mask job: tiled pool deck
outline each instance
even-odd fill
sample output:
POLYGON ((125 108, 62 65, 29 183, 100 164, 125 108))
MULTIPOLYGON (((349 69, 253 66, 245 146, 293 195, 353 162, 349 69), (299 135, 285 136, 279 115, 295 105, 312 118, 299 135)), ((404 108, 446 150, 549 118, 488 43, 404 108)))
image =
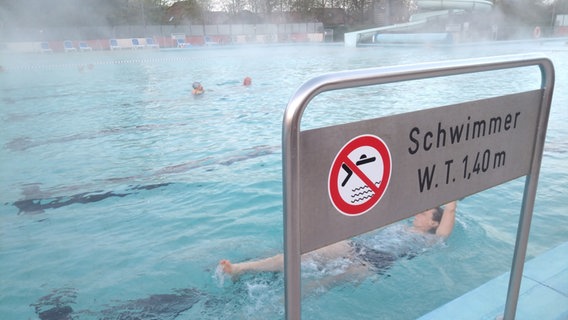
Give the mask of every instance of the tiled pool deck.
MULTIPOLYGON (((517 320, 568 320, 568 241, 527 262, 524 268, 516 315, 517 320)), ((456 319, 464 320, 469 319, 493 320, 503 315, 509 278, 509 273, 505 273, 477 288, 429 313, 418 319, 423 320, 456 319)))

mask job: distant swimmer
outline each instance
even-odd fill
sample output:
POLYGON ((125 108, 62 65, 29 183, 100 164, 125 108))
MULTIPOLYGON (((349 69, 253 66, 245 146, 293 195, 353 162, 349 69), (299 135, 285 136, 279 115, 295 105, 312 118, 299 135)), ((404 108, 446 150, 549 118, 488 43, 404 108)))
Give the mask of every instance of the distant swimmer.
POLYGON ((200 95, 204 93, 204 89, 200 82, 194 82, 192 85, 193 89, 192 94, 195 95, 200 95))
POLYGON ((244 78, 243 82, 243 86, 250 86, 252 84, 252 80, 251 78, 247 76, 247 77, 244 78))

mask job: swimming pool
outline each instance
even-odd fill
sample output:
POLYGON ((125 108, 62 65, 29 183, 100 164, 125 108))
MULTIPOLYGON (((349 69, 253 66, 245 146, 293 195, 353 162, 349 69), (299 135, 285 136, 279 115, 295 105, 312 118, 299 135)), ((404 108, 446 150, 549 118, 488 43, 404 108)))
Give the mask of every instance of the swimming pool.
MULTIPOLYGON (((7 319, 32 318, 55 307, 71 307, 77 319, 144 317, 159 319, 262 319, 283 317, 283 276, 271 274, 247 277, 236 283, 217 277, 214 268, 221 257, 237 261, 272 255, 282 250, 281 129, 283 110, 298 86, 315 75, 339 70, 534 51, 545 52, 555 63, 557 78, 527 258, 568 240, 565 230, 568 208, 565 198, 568 180, 568 127, 568 47, 562 43, 530 44, 478 47, 430 48, 369 48, 348 49, 336 45, 233 47, 143 52, 90 52, 71 54, 1 56, 5 72, 0 74, 1 127, 0 220, 0 317, 7 319), (205 86, 206 94, 197 98, 190 96, 191 83, 198 80, 205 86), (253 78, 251 88, 239 85, 245 76, 253 78)), ((524 179, 520 179, 466 198, 458 206, 458 223, 447 245, 414 258, 397 262, 385 275, 370 278, 359 285, 347 283, 304 298, 303 314, 306 319, 355 318, 390 319, 412 319, 510 269, 524 179)), ((535 87, 534 72, 503 71, 484 79, 468 76, 332 92, 315 98, 306 112, 302 126, 308 128, 392 114, 535 87)), ((319 278, 327 270, 305 269, 307 278, 319 278)))

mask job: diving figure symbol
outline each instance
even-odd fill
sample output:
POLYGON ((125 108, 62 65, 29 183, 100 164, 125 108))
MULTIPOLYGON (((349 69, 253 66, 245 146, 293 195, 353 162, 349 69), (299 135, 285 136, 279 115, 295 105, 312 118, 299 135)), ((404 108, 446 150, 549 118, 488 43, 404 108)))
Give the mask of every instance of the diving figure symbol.
MULTIPOLYGON (((356 165, 359 166, 368 163, 373 162, 377 159, 374 157, 369 158, 364 154, 360 155, 360 160, 356 162, 356 165)), ((350 178, 352 176, 353 172, 347 165, 348 164, 342 163, 342 168, 347 172, 347 176, 346 177, 343 181, 341 185, 343 187, 344 187, 350 178)))

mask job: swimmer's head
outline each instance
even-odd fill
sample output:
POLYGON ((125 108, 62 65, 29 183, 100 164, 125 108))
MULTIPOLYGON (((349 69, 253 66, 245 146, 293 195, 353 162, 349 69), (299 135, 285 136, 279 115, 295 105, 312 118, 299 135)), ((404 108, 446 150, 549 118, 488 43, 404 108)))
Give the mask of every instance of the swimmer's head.
POLYGON ((443 209, 440 207, 435 207, 437 208, 430 209, 420 213, 416 214, 414 218, 413 225, 416 228, 425 232, 431 233, 435 234, 438 227, 441 221, 443 214, 443 209))
POLYGON ((243 81, 243 85, 246 86, 248 86, 252 84, 252 79, 249 77, 245 77, 243 81))
POLYGON ((201 86, 200 82, 194 82, 192 85, 193 89, 197 89, 201 87, 201 86))
POLYGON ((442 208, 438 206, 439 207, 434 208, 433 211, 434 209, 432 216, 432 220, 436 222, 440 223, 444 212, 442 208))

